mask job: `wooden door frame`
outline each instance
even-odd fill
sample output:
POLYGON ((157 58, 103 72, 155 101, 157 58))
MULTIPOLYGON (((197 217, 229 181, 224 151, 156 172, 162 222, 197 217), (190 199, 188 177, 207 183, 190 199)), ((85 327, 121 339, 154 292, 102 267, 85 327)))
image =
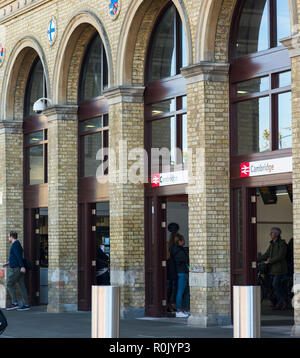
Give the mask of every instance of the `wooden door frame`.
POLYGON ((145 306, 146 316, 159 317, 166 316, 167 310, 167 272, 165 262, 166 262, 167 246, 167 227, 162 227, 162 222, 167 223, 167 202, 169 197, 187 197, 187 194, 181 192, 181 188, 177 188, 177 195, 176 192, 176 188, 171 189, 171 187, 167 190, 149 190, 148 194, 145 198, 145 293, 146 299, 145 306), (152 252, 152 202, 154 206, 154 249, 152 252), (153 303, 150 299, 151 293, 153 296, 153 303), (151 290, 152 288, 154 291, 154 296, 151 290), (152 259, 152 254, 154 251, 154 256, 152 259), (153 258, 153 268, 151 264, 153 258), (171 195, 166 195, 167 192, 171 195), (162 205, 166 207, 163 209, 162 205), (152 283, 154 287, 151 287, 152 283))

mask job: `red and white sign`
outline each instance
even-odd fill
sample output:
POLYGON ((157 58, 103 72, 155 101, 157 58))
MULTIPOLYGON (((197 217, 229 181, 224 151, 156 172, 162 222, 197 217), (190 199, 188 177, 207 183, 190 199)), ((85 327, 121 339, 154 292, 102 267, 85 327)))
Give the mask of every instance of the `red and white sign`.
POLYGON ((283 157, 285 158, 280 158, 261 161, 241 163, 240 168, 240 177, 250 177, 267 175, 276 174, 287 173, 293 171, 292 161, 292 157, 283 157))
POLYGON ((152 175, 152 187, 159 187, 173 185, 183 184, 187 184, 188 182, 188 171, 179 171, 177 172, 173 172, 157 174, 152 175))

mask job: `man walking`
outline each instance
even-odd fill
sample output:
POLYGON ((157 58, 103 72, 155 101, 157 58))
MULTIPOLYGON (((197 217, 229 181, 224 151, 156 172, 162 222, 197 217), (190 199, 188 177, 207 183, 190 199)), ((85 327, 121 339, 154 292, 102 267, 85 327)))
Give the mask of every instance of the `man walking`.
POLYGON ((288 270, 286 261, 287 245, 285 241, 281 239, 281 232, 280 228, 274 227, 270 229, 270 235, 271 239, 270 244, 265 254, 260 257, 259 261, 262 261, 269 266, 268 273, 270 276, 272 284, 272 287, 276 297, 276 306, 272 309, 278 310, 285 309, 287 305, 287 296, 284 285, 284 280, 286 279, 288 270))
POLYGON ((12 310, 25 311, 30 309, 27 291, 25 286, 24 277, 26 270, 24 266, 23 257, 23 249, 18 239, 18 234, 15 232, 10 232, 9 240, 12 244, 10 249, 9 258, 9 262, 4 265, 4 267, 8 266, 7 289, 10 295, 12 303, 6 310, 12 310), (15 287, 17 283, 23 300, 23 304, 21 307, 18 305, 15 287))

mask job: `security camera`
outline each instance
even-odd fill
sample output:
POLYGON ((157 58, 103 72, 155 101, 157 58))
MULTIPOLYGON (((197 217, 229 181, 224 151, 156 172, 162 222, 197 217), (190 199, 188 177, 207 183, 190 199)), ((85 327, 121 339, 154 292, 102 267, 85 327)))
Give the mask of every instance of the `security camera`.
POLYGON ((50 99, 46 98, 40 98, 34 103, 33 107, 33 111, 39 114, 40 113, 44 111, 47 107, 46 102, 48 101, 50 105, 52 105, 52 101, 50 99))

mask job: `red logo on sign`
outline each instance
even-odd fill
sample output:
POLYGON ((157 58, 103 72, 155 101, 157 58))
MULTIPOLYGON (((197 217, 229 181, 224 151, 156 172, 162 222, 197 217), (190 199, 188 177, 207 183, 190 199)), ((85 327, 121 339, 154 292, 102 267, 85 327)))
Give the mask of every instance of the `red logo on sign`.
POLYGON ((243 177, 249 177, 250 175, 250 163, 248 162, 246 163, 241 163, 240 168, 240 176, 243 177))
POLYGON ((160 174, 156 174, 152 175, 152 187, 159 187, 160 185, 160 174))

